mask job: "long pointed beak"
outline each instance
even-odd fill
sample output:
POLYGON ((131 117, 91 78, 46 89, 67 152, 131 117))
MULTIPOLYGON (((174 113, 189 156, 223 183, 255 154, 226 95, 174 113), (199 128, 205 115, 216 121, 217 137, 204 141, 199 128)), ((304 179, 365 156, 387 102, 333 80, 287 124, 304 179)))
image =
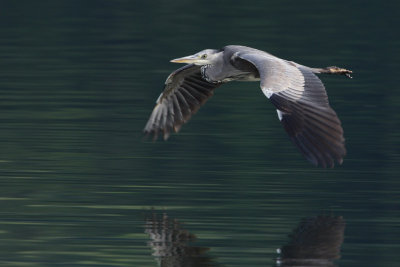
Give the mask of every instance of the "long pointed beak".
POLYGON ((170 62, 175 63, 193 63, 197 61, 198 59, 198 57, 194 55, 192 55, 184 57, 171 60, 170 62))

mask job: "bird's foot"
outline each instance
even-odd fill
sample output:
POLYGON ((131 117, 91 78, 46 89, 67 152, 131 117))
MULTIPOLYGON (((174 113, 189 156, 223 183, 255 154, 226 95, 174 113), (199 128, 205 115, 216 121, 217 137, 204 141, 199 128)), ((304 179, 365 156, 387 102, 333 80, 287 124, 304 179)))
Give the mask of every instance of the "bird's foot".
POLYGON ((349 78, 352 78, 351 74, 354 73, 350 70, 346 70, 348 69, 340 68, 335 66, 331 66, 323 69, 325 73, 332 74, 344 75, 349 78))

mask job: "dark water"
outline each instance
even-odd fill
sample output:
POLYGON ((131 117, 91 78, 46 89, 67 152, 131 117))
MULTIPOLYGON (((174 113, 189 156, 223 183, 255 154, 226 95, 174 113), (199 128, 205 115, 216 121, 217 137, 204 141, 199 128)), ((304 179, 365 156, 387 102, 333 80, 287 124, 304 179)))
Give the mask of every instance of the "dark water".
POLYGON ((397 1, 376 2, 352 1, 151 1, 1 1, 0 23, 0 266, 157 266, 158 261, 167 266, 274 266, 278 258, 285 260, 276 250, 292 244, 311 244, 314 252, 327 251, 316 266, 343 266, 395 266, 399 264, 400 234, 400 96, 398 71, 400 66, 399 5, 397 1), (342 166, 328 170, 316 168, 306 162, 289 141, 278 121, 273 107, 262 94, 257 83, 230 83, 218 89, 215 95, 181 131, 167 142, 154 143, 142 140, 142 130, 168 74, 179 66, 169 63, 170 59, 191 54, 205 48, 219 48, 228 44, 248 45, 306 65, 321 67, 335 65, 354 70, 354 80, 343 77, 321 77, 328 89, 331 104, 341 118, 345 131, 348 153, 342 166), (302 228, 312 230, 319 235, 292 234, 302 228), (163 213, 170 226, 164 228, 153 222, 162 221, 163 213), (314 223, 319 218, 333 218, 334 223, 314 223))

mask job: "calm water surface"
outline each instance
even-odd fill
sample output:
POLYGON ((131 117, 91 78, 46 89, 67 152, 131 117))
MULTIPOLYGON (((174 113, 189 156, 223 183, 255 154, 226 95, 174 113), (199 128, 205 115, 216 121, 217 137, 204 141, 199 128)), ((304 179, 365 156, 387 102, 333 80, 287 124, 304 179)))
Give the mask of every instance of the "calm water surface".
MULTIPOLYGON (((315 266, 394 266, 399 265, 400 233, 400 107, 399 74, 399 2, 369 3, 362 1, 307 1, 301 4, 288 1, 227 2, 203 1, 122 1, 2 1, 0 23, 0 240, 0 264, 7 266, 276 266, 278 260, 282 266, 295 266, 289 257, 314 258, 315 266), (331 104, 341 118, 345 131, 348 153, 342 166, 327 170, 316 168, 306 162, 289 141, 276 116, 275 110, 263 95, 257 83, 230 83, 216 90, 215 95, 181 131, 167 142, 151 142, 142 140, 142 130, 169 73, 178 67, 170 59, 191 54, 205 48, 219 48, 228 44, 242 44, 266 50, 278 56, 307 65, 319 67, 336 65, 354 70, 354 80, 343 77, 321 77, 328 88, 331 104)), ((311 267, 310 261, 300 263, 311 267)))

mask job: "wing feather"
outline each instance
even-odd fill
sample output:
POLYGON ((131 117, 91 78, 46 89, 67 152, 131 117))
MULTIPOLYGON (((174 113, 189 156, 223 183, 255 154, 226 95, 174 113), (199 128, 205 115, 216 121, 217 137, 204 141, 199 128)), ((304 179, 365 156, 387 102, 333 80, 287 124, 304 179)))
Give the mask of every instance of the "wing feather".
POLYGON ((153 135, 153 139, 157 139, 159 131, 163 133, 163 138, 167 139, 172 131, 178 132, 181 126, 189 120, 192 115, 196 113, 200 106, 206 102, 213 94, 213 90, 219 86, 219 83, 209 83, 202 78, 200 67, 192 64, 188 64, 170 74, 166 81, 164 90, 159 97, 147 123, 144 129, 145 134, 149 135, 153 135))
POLYGON ((260 50, 253 49, 249 49, 238 53, 238 57, 251 63, 257 68, 260 76, 260 86, 265 94, 278 110, 278 114, 282 124, 292 141, 309 161, 316 165, 320 165, 324 167, 333 167, 335 159, 340 165, 346 153, 344 142, 343 131, 341 123, 334 110, 330 107, 324 85, 310 68, 291 62, 280 59, 260 50))

